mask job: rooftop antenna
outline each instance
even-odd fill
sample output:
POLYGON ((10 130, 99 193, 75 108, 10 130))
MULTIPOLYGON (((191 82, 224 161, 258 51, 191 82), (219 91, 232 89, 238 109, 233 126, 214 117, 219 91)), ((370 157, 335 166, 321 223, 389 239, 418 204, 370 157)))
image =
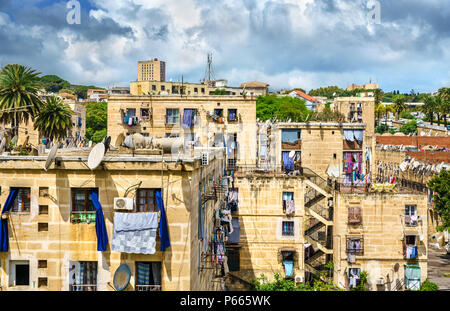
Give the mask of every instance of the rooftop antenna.
POLYGON ((202 80, 205 82, 209 82, 214 80, 214 71, 212 57, 212 53, 208 53, 207 56, 207 62, 204 79, 202 80))
POLYGON ((88 158, 88 165, 89 169, 94 170, 100 165, 103 159, 105 152, 106 148, 104 143, 100 143, 96 145, 95 145, 93 149, 91 151, 88 158))
POLYGON ((56 143, 51 149, 47 158, 44 169, 46 171, 48 170, 55 159, 56 158, 56 154, 58 149, 58 145, 56 143))

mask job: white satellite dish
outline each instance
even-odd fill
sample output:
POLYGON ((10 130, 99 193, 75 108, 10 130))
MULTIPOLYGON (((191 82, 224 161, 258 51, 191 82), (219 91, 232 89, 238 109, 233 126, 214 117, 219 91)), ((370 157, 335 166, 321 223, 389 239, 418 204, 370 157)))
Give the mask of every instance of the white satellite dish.
POLYGON ((55 144, 51 149, 47 158, 46 163, 44 169, 46 171, 48 170, 52 163, 55 159, 58 148, 59 147, 55 144))
POLYGON ((293 158, 295 155, 295 151, 291 151, 289 154, 289 158, 293 158))
POLYGON ((100 144, 95 145, 93 149, 91 151, 88 158, 88 167, 92 170, 94 170, 99 166, 103 159, 103 157, 105 153, 105 145, 102 143, 98 143, 100 144))

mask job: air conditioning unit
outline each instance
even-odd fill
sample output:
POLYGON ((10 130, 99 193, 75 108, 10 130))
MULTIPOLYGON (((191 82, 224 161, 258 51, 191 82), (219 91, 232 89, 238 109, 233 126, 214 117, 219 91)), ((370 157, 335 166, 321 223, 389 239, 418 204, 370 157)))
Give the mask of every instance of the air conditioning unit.
POLYGON ((378 279, 376 281, 376 285, 384 285, 384 283, 385 283, 383 278, 378 279))
POLYGON ((304 279, 304 277, 300 275, 296 275, 295 278, 295 283, 303 283, 304 279))
POLYGON ((133 210, 133 198, 125 198, 117 197, 115 198, 114 199, 114 209, 117 210, 133 210))
POLYGON ((201 165, 205 165, 203 166, 209 165, 209 154, 208 152, 205 152, 201 153, 201 165))

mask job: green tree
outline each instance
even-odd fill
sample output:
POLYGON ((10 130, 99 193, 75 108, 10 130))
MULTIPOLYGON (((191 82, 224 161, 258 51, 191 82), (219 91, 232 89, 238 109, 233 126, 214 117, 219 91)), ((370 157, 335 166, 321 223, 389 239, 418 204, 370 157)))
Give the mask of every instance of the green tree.
POLYGON ((444 124, 446 128, 447 126, 447 115, 450 111, 450 88, 442 88, 438 90, 438 97, 440 97, 440 106, 438 109, 444 119, 444 124))
POLYGON ((306 108, 305 101, 301 99, 295 98, 288 96, 267 95, 265 96, 258 96, 256 106, 256 114, 258 119, 262 121, 278 119, 280 121, 286 121, 289 119, 294 122, 302 122, 306 120, 312 116, 312 112, 306 108))
POLYGON ((434 97, 430 95, 426 95, 424 99, 424 105, 421 106, 420 110, 425 114, 427 118, 429 118, 431 125, 433 124, 434 114, 434 113, 436 110, 436 104, 437 104, 434 97))
POLYGON ((415 120, 411 120, 413 121, 410 121, 405 124, 400 128, 400 132, 401 132, 407 135, 410 134, 417 134, 417 121, 415 120))
POLYGON ((107 102, 91 102, 86 104, 86 139, 91 140, 96 143, 102 141, 106 137, 107 129, 107 102))
POLYGON ((379 88, 374 91, 375 110, 376 116, 377 116, 376 125, 378 125, 380 120, 380 116, 382 112, 383 108, 382 102, 383 98, 383 91, 379 88))
POLYGON ((55 140, 55 139, 59 141, 67 137, 73 127, 72 118, 71 118, 73 113, 69 105, 65 104, 61 100, 56 97, 48 97, 39 114, 35 120, 34 125, 34 129, 39 131, 40 135, 48 138, 51 140, 55 140))
POLYGON ((213 95, 226 95, 226 90, 224 89, 215 89, 215 92, 214 90, 213 95))
POLYGON ((18 135, 18 127, 21 122, 27 123, 30 117, 34 118, 38 115, 42 105, 42 102, 38 94, 39 87, 37 82, 39 73, 28 67, 16 64, 5 65, 0 74, 0 122, 5 123, 11 123, 14 129, 13 131, 16 136, 18 135))
POLYGON ((267 278, 262 274, 259 278, 252 280, 252 290, 259 291, 339 291, 342 290, 331 282, 325 282, 317 278, 310 283, 301 284, 295 284, 294 280, 290 279, 283 279, 278 273, 274 273, 274 282, 269 282, 267 278))
POLYGON ((369 273, 365 271, 361 271, 360 276, 360 283, 350 290, 355 291, 368 291, 366 285, 368 282, 369 273))
POLYGON ((433 197, 435 204, 435 208, 439 216, 442 221, 444 227, 450 229, 450 172, 446 170, 442 170, 439 175, 433 178, 429 181, 427 185, 433 192, 433 197))
POLYGON ((396 119, 398 120, 400 113, 406 109, 406 103, 405 105, 406 99, 404 95, 397 95, 393 97, 394 109, 394 110, 396 114, 396 119))

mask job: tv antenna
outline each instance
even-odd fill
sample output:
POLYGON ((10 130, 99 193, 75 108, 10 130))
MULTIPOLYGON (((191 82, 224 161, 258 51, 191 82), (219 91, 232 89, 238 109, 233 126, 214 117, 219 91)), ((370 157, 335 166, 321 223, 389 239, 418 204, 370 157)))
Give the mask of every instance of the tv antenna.
POLYGON ((205 82, 209 82, 214 80, 215 79, 214 74, 213 62, 212 57, 212 53, 208 53, 207 56, 207 64, 203 81, 205 82))

